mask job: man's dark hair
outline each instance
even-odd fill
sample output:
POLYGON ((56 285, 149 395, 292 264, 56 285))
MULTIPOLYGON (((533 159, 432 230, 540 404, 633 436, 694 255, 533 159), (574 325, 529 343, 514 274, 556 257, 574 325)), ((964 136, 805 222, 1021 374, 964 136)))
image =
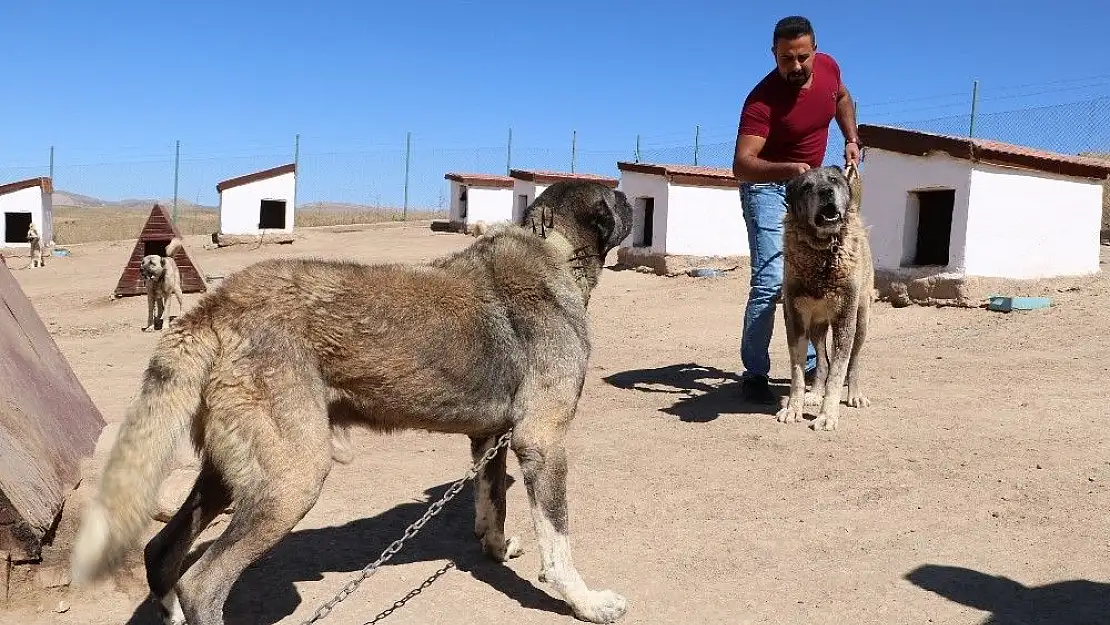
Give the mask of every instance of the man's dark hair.
POLYGON ((789 16, 779 20, 775 26, 772 45, 777 44, 778 39, 792 40, 805 35, 809 35, 815 42, 815 33, 809 20, 802 16, 789 16))

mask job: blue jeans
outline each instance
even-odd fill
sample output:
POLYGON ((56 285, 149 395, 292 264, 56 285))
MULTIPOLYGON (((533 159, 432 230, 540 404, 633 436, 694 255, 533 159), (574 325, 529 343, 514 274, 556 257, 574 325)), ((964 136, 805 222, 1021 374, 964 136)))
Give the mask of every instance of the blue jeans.
MULTIPOLYGON (((741 183, 740 192, 751 257, 751 274, 749 295, 744 313, 741 346, 741 358, 745 376, 768 377, 770 366, 769 348, 775 323, 776 303, 782 290, 783 270, 783 218, 786 212, 785 185, 781 183, 741 183)), ((811 342, 807 347, 806 372, 812 371, 816 366, 816 353, 811 342)))

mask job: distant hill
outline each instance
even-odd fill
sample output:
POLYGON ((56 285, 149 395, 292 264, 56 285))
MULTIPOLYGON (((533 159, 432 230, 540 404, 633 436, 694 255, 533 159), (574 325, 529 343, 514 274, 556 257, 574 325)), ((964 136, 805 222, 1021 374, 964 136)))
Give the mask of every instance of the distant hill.
MULTIPOLYGON (((149 211, 154 203, 160 203, 164 206, 168 207, 172 205, 172 198, 164 199, 125 199, 117 201, 109 201, 62 190, 55 190, 52 196, 53 206, 58 207, 90 208, 105 209, 134 210, 149 211)), ((200 205, 178 198, 178 210, 199 211, 216 211, 217 207, 200 205)))
MULTIPOLYGON (((168 208, 172 205, 172 198, 152 199, 126 199, 115 201, 110 201, 62 190, 54 190, 52 202, 55 207, 63 207, 149 211, 156 202, 168 208)), ((400 210, 400 207, 382 207, 362 204, 324 201, 325 202, 310 202, 298 205, 298 210, 314 212, 336 212, 347 213, 389 211, 400 210)), ((177 207, 181 211, 217 211, 219 207, 213 206, 201 205, 179 198, 177 207)), ((419 208, 409 209, 418 212, 419 208)))

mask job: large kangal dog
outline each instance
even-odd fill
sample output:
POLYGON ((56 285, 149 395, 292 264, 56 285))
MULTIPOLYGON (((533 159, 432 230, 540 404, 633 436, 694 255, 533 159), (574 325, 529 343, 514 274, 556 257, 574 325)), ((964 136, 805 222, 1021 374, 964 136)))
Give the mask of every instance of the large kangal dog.
POLYGON ((784 260, 783 303, 791 362, 791 383, 789 396, 776 418, 781 422, 796 422, 802 419, 804 405, 821 406, 812 427, 821 430, 835 430, 838 425, 843 384, 848 383, 847 405, 866 408, 870 403, 860 387, 859 372, 860 353, 866 336, 874 287, 874 268, 866 230, 859 214, 861 181, 857 167, 849 165, 845 171, 835 165, 812 169, 790 180, 786 190, 787 212, 784 222, 784 260), (817 354, 817 366, 811 393, 805 393, 804 366, 807 341, 813 341, 817 354), (832 330, 831 352, 825 343, 830 326, 832 330))
MULTIPOLYGON (((529 206, 521 224, 505 224, 476 239, 468 248, 422 266, 295 259, 264 260, 228 277, 218 290, 206 296, 161 337, 144 374, 139 396, 129 409, 99 483, 99 493, 87 507, 71 558, 74 584, 86 583, 110 571, 139 539, 152 513, 178 438, 188 433, 203 462, 196 483, 178 512, 145 548, 148 583, 168 622, 210 625, 223 623, 223 604, 240 573, 285 536, 315 503, 333 462, 332 431, 360 426, 380 431, 414 428, 469 436, 474 459, 484 454, 500 435, 512 429, 510 446, 520 463, 539 542, 542 580, 552 584, 579 618, 597 623, 614 622, 627 611, 626 599, 613 591, 589 589, 572 562, 568 533, 566 437, 582 391, 590 349, 587 306, 607 255, 631 230, 631 208, 624 194, 592 182, 566 181, 553 184, 529 206), (235 508, 227 529, 190 568, 180 570, 194 538, 232 502, 235 508)), ((475 533, 491 557, 502 562, 521 553, 520 540, 505 535, 507 449, 502 448, 483 470, 476 483, 475 533)))

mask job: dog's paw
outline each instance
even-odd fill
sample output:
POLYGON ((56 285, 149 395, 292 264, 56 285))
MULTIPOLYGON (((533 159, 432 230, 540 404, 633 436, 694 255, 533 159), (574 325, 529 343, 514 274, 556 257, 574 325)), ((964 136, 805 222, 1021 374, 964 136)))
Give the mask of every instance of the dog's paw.
POLYGON ((806 391, 802 405, 811 407, 818 406, 823 402, 824 394, 813 391, 806 391))
POLYGON ((818 415, 811 425, 812 429, 816 431, 833 431, 837 429, 838 425, 839 416, 834 414, 832 415, 824 413, 818 415))
POLYGON ((164 625, 187 625, 187 623, 181 605, 175 592, 172 591, 160 600, 156 600, 164 625))
POLYGON ((619 594, 610 590, 602 590, 600 591, 589 591, 586 604, 575 610, 576 616, 581 619, 594 623, 612 623, 624 616, 628 608, 627 600, 619 594))
POLYGON ((493 559, 499 562, 504 562, 522 555, 524 551, 521 540, 516 536, 512 536, 498 541, 488 542, 483 539, 483 547, 486 553, 493 559))
POLYGON ((851 393, 847 399, 847 405, 854 408, 865 408, 871 406, 871 400, 861 393, 858 393, 852 396, 851 393))
POLYGON ((786 406, 779 410, 776 416, 776 420, 781 423, 793 423, 802 421, 803 410, 801 405, 793 405, 793 403, 788 403, 786 406))

